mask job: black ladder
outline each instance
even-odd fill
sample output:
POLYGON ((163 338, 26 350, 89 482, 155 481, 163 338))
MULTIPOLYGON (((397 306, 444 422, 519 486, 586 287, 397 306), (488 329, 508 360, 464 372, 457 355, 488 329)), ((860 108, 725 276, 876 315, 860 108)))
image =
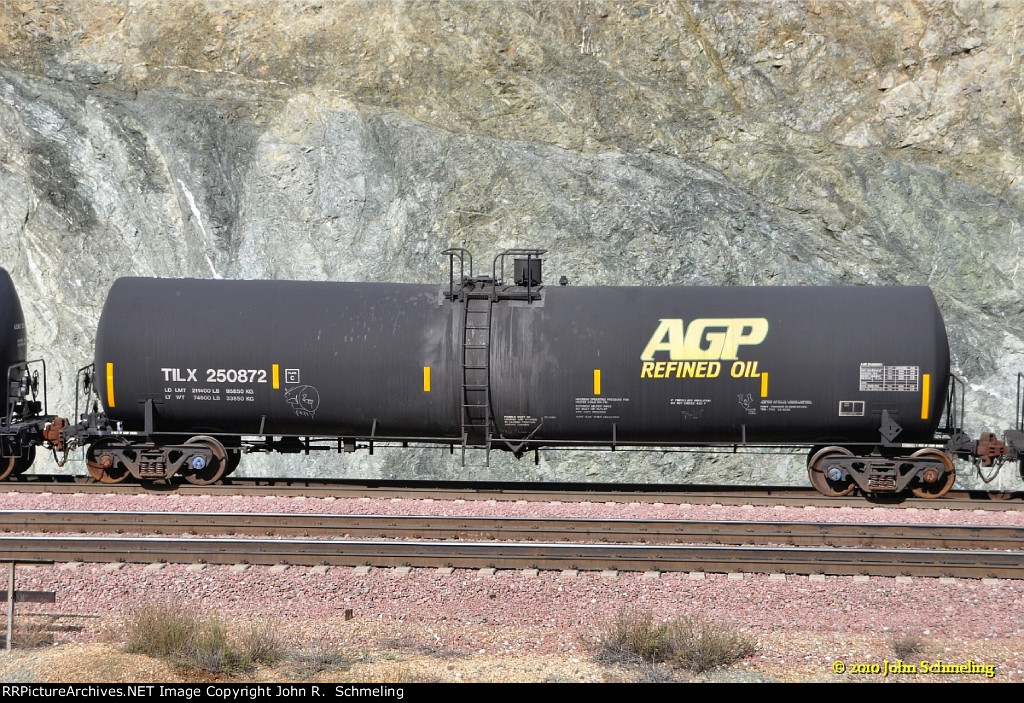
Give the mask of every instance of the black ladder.
POLYGON ((490 357, 491 297, 489 293, 479 291, 467 293, 464 310, 463 345, 462 365, 463 369, 461 429, 462 433, 462 465, 466 465, 466 447, 484 448, 485 452, 485 466, 489 465, 489 455, 491 444, 491 409, 489 367, 490 357))

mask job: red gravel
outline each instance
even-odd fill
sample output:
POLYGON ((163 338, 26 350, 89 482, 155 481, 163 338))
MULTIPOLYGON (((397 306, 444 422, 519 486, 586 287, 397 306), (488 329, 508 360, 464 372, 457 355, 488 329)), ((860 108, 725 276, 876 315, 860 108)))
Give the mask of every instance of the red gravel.
POLYGON ((136 511, 337 514, 452 515, 508 517, 546 517, 762 521, 820 521, 840 523, 881 523, 1024 526, 1024 504, 1017 510, 965 510, 876 507, 850 508, 733 506, 647 503, 572 503, 525 501, 449 501, 413 499, 230 497, 154 494, 128 495, 1 493, 0 510, 89 510, 136 511))
MULTIPOLYGON (((747 667, 810 667, 810 678, 830 678, 829 663, 838 656, 860 661, 890 657, 892 636, 904 634, 922 638, 935 648, 927 656, 996 663, 1002 681, 1024 679, 1024 581, 997 580, 824 577, 666 573, 656 577, 637 573, 616 574, 500 571, 496 572, 376 569, 365 572, 349 568, 211 567, 125 565, 116 570, 100 565, 19 568, 18 588, 56 590, 58 612, 107 615, 120 613, 154 600, 183 600, 234 618, 271 617, 290 623, 286 630, 305 636, 329 625, 337 637, 357 639, 362 646, 379 646, 381 633, 337 626, 349 609, 357 620, 400 630, 403 624, 444 628, 447 648, 473 653, 580 654, 588 641, 618 611, 629 606, 650 612, 658 619, 698 614, 761 638, 761 654, 747 667)), ((884 522, 995 525, 1024 525, 1024 512, 875 508, 775 508, 679 505, 341 499, 294 499, 227 497, 7 494, 0 495, 0 509, 401 514, 598 517, 785 521, 884 522)))

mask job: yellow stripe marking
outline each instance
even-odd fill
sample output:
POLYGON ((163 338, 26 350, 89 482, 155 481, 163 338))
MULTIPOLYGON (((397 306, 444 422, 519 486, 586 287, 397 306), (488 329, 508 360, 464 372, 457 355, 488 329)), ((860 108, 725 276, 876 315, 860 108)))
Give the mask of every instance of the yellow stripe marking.
POLYGON ((114 385, 113 368, 113 362, 106 362, 107 406, 107 407, 111 408, 115 407, 114 385))
POLYGON ((431 392, 431 368, 428 366, 423 366, 423 388, 424 392, 431 392))
POLYGON ((769 376, 768 372, 761 372, 761 387, 760 392, 761 398, 768 398, 769 382, 769 376))
POLYGON ((921 419, 925 420, 929 419, 930 401, 930 374, 922 374, 922 394, 921 419))
POLYGON ((601 370, 596 368, 593 372, 593 380, 594 396, 601 396, 601 370))
POLYGON ((276 390, 280 388, 280 381, 279 364, 272 364, 272 388, 276 390))

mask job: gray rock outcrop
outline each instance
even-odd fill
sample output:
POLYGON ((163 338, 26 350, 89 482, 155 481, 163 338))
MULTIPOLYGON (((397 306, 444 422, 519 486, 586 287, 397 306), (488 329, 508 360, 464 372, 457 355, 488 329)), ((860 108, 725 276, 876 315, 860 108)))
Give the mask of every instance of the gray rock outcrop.
MULTIPOLYGON (((435 282, 446 276, 440 251, 462 245, 485 259, 510 246, 549 248, 546 271, 579 284, 924 284, 932 287, 947 320, 955 370, 967 385, 967 430, 1003 430, 1014 421, 1017 373, 1024 370, 1024 118, 1022 114, 1024 7, 1016 3, 970 2, 527 2, 38 2, 12 0, 0 6, 0 240, 26 312, 33 351, 47 359, 51 409, 73 407, 75 370, 90 360, 96 321, 110 282, 123 275, 435 282)), ((249 470, 391 477, 805 483, 801 462, 771 457, 546 452, 541 463, 499 459, 489 468, 464 468, 445 452, 397 450, 373 455, 253 462, 249 470)), ((1016 468, 1005 469, 990 488, 1021 488, 1016 468)), ((961 465, 961 486, 982 485, 961 465)))

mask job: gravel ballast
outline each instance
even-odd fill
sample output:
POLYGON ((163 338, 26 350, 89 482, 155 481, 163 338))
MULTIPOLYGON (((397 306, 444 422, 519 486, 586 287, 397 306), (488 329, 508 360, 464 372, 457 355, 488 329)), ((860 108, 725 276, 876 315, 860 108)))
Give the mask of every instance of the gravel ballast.
MULTIPOLYGON (((19 606, 19 614, 35 608, 68 615, 101 616, 82 620, 84 629, 71 638, 81 646, 101 646, 116 619, 146 603, 181 601, 234 620, 272 620, 294 645, 323 640, 367 652, 403 651, 407 673, 426 665, 442 680, 629 680, 630 671, 593 663, 594 642, 609 621, 626 608, 652 615, 656 621, 687 616, 702 618, 753 636, 758 652, 716 676, 743 676, 750 680, 801 680, 1014 681, 1024 679, 1024 582, 1008 580, 798 576, 781 574, 621 573, 498 570, 251 566, 59 564, 18 570, 18 589, 56 591, 56 606, 19 606), (884 675, 873 666, 896 660, 900 642, 913 641, 915 673, 884 675), (513 674, 525 657, 536 661, 523 674, 513 674), (994 665, 993 677, 977 666, 994 665), (861 664, 866 673, 850 672, 861 664)), ((968 511, 886 508, 775 508, 684 505, 344 499, 26 494, 0 494, 0 509, 400 514, 691 519, 1003 525, 1022 525, 1021 511, 968 511)), ((368 677, 388 658, 370 656, 361 671, 368 677)))

